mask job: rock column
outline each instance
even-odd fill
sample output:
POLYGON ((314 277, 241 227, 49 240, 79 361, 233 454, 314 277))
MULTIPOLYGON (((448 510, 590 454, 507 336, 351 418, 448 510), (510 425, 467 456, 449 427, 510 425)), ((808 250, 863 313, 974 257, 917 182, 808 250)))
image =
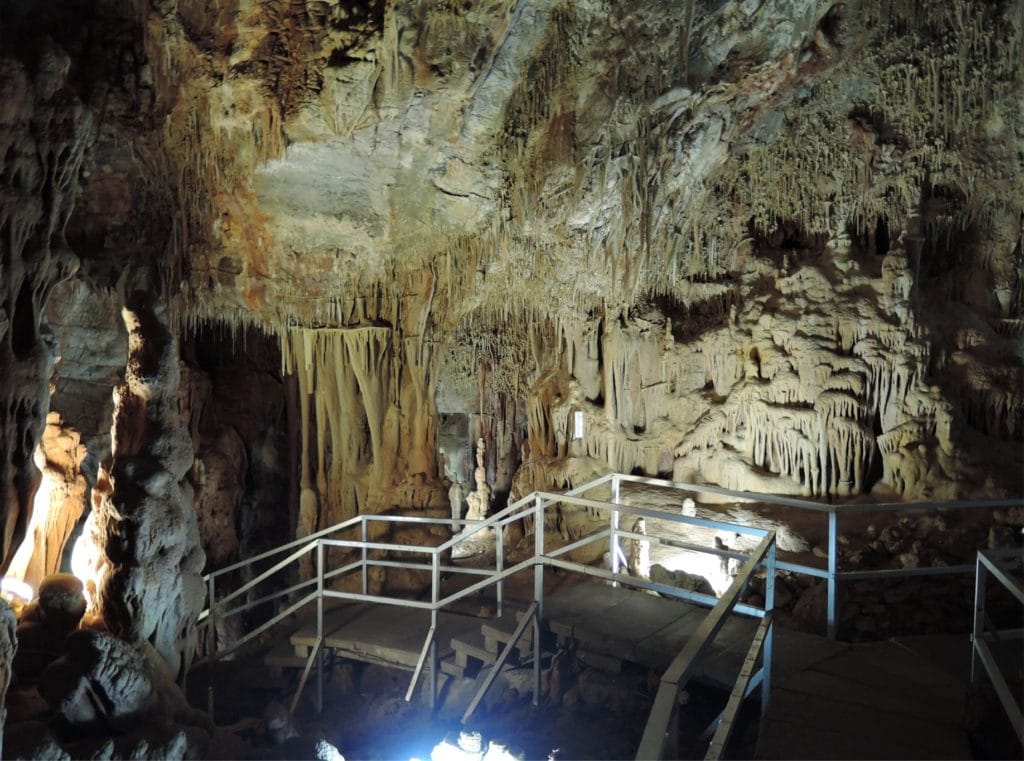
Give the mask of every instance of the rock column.
POLYGON ((130 641, 150 641, 174 675, 180 674, 194 648, 196 620, 205 600, 201 572, 205 562, 193 502, 193 489, 186 477, 194 459, 191 441, 178 409, 179 362, 177 344, 168 327, 162 307, 154 306, 152 294, 138 292, 129 298, 122 314, 130 337, 125 382, 115 390, 111 461, 102 466, 93 497, 94 507, 85 529, 94 547, 96 589, 92 604, 112 632, 130 641))

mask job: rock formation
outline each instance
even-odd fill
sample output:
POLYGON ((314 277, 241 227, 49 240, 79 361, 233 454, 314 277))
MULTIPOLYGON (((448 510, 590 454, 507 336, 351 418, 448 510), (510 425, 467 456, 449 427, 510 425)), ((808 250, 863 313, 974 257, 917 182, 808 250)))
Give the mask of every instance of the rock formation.
POLYGON ((476 457, 477 466, 474 470, 475 490, 465 496, 468 507, 466 516, 467 520, 482 520, 486 517, 489 510, 491 498, 491 490, 487 481, 485 463, 485 441, 481 438, 477 440, 476 457))
MULTIPOLYGON (((459 457, 479 437, 471 518, 535 488, 565 488, 613 469, 832 501, 1018 495, 1024 460, 1024 266, 1021 252, 1024 16, 1022 0, 895 0, 883 3, 595 0, 319 2, 97 2, 93 7, 60 2, 13 5, 0 28, 0 510, 4 568, 26 535, 24 576, 54 571, 74 513, 31 513, 39 476, 33 462, 50 408, 63 418, 61 477, 77 495, 80 472, 93 492, 87 531, 100 579, 93 604, 121 637, 152 642, 173 671, 181 667, 200 597, 201 542, 219 567, 271 540, 307 534, 364 512, 449 513, 446 476, 436 457, 443 418, 460 420, 459 457), (197 347, 214 330, 243 345, 213 362, 186 351, 187 377, 178 389, 178 345, 197 347), (126 302, 132 330, 128 377, 116 379, 124 333, 115 313, 126 302), (112 443, 101 425, 113 386, 119 387, 112 443), (141 270, 155 272, 146 302, 131 294, 141 270), (253 335, 273 362, 240 359, 253 335)), ((585 531, 588 518, 567 511, 550 519, 570 539, 585 531)), ((911 542, 891 543, 906 564, 926 556, 911 542)))
POLYGON ((3 243, 0 277, 0 410, 0 566, 4 570, 28 529, 39 475, 32 458, 44 430, 49 403, 48 384, 57 352, 44 312, 52 289, 76 270, 78 259, 68 246, 63 232, 73 207, 81 162, 90 134, 92 116, 68 82, 71 59, 52 39, 34 34, 15 43, 6 39, 0 65, 0 156, 0 187, 3 191, 0 214, 3 243))
POLYGON ((36 589, 43 578, 60 570, 67 543, 86 506, 87 482, 80 469, 87 450, 81 443, 78 431, 64 426, 60 413, 50 412, 47 416, 45 428, 33 461, 43 476, 25 537, 8 568, 8 574, 20 579, 36 589))
MULTIPOLYGON (((17 648, 17 640, 16 633, 17 619, 5 600, 0 599, 0 729, 5 724, 7 715, 6 700, 7 691, 12 675, 12 666, 17 648)), ((0 752, 3 752, 3 735, 0 733, 0 752)))
POLYGON ((100 480, 93 492, 93 507, 86 524, 84 553, 94 561, 90 577, 95 584, 91 605, 112 632, 132 643, 149 642, 175 676, 186 666, 195 648, 195 624, 206 594, 200 574, 205 563, 193 503, 193 489, 186 477, 193 464, 192 445, 178 409, 179 362, 176 341, 168 329, 162 308, 145 293, 135 292, 123 312, 129 336, 129 355, 124 384, 116 388, 111 460, 101 468, 100 480))

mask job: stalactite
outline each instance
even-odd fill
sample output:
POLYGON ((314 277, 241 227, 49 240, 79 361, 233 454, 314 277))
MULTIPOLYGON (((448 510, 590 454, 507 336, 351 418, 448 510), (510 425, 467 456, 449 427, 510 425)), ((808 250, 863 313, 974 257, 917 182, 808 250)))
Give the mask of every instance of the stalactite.
POLYGON ((382 459, 384 442, 383 429, 388 403, 387 393, 390 376, 390 343, 392 332, 390 328, 364 327, 344 331, 343 336, 347 356, 357 379, 369 429, 373 460, 379 463, 382 459))

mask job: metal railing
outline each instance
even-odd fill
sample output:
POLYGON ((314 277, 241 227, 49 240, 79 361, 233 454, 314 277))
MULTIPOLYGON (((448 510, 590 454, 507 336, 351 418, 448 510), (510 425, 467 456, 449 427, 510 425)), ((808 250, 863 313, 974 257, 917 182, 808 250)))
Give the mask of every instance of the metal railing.
POLYGON ((1024 505, 1024 498, 968 501, 960 500, 933 502, 838 505, 825 504, 803 499, 752 492, 744 492, 717 487, 676 482, 662 479, 620 474, 618 478, 623 482, 640 484, 689 492, 710 494, 745 502, 758 502, 827 514, 828 525, 826 568, 821 568, 804 564, 778 561, 778 570, 825 579, 827 584, 827 612, 826 616, 827 636, 834 639, 837 633, 839 606, 838 597, 840 581, 850 581, 953 574, 966 575, 974 573, 975 563, 941 566, 840 571, 838 567, 839 521, 842 516, 870 513, 886 514, 1006 508, 1024 505))
MULTIPOLYGON (((467 522, 408 516, 364 515, 210 574, 206 580, 212 604, 200 618, 208 626, 208 663, 230 654, 301 608, 316 602, 316 637, 308 655, 292 704, 294 710, 315 664, 317 668, 317 707, 323 709, 324 605, 330 599, 385 604, 430 611, 430 625, 406 693, 408 701, 425 671, 429 681, 427 692, 431 705, 436 697, 438 612, 460 600, 494 587, 500 616, 504 581, 517 574, 534 570, 534 600, 462 717, 465 722, 471 716, 527 627, 533 625, 533 703, 539 705, 545 568, 554 568, 649 591, 714 608, 712 614, 719 625, 701 635, 703 644, 694 666, 730 611, 763 618, 767 609, 739 603, 738 596, 756 568, 766 564, 772 576, 775 559, 774 531, 620 504, 621 476, 610 473, 564 494, 536 492, 509 505, 486 521, 472 522, 463 532, 433 547, 370 541, 368 527, 372 522, 457 526, 467 522), (626 560, 620 543, 623 538, 703 552, 723 558, 748 561, 724 599, 651 581, 619 572, 626 560), (743 553, 688 544, 660 536, 635 534, 618 528, 623 515, 749 535, 761 542, 753 560, 743 553), (607 526, 562 546, 548 546, 547 511, 562 504, 607 513, 607 526), (430 571, 430 601, 412 600, 369 593, 368 570, 372 566, 430 571), (272 601, 303 595, 238 640, 222 649, 217 648, 216 623, 272 601), (441 565, 441 558, 457 544, 490 530, 496 546, 494 568, 481 568, 441 565), (228 609, 229 604, 305 558, 311 558, 316 568, 314 577, 228 609), (507 524, 525 519, 533 521, 534 545, 532 556, 511 567, 505 567, 504 536, 507 524), (217 579, 262 561, 274 563, 220 600, 216 598, 217 579), (608 542, 611 570, 570 560, 570 555, 592 544, 608 542), (442 598, 440 586, 442 572, 478 574, 484 578, 442 598), (331 589, 328 582, 358 571, 361 577, 359 593, 331 589), (328 551, 333 548, 357 553, 359 558, 333 569, 328 567, 328 551), (372 551, 423 554, 430 561, 421 563, 372 557, 372 551), (610 483, 611 502, 585 498, 586 493, 610 483), (360 538, 349 540, 328 538, 358 528, 360 538)), ((765 664, 746 694, 760 684, 769 685, 771 627, 767 629, 765 664)), ((754 638, 763 644, 765 632, 754 638)), ((773 578, 766 587, 774 589, 773 578)))
POLYGON ((716 722, 717 728, 706 755, 706 759, 719 759, 723 754, 743 701, 757 686, 761 687, 762 715, 769 705, 770 695, 772 652, 774 632, 774 581, 776 565, 776 543, 774 531, 766 531, 757 548, 747 559, 729 588, 663 674, 636 756, 637 760, 678 758, 678 723, 679 695, 693 675, 717 634, 725 624, 728 614, 737 609, 740 596, 755 572, 763 564, 766 568, 765 603, 761 613, 762 619, 756 631, 725 710, 716 722), (763 666, 754 673, 757 658, 763 654, 763 666))
POLYGON ((1021 742, 1024 743, 1024 712, 1014 695, 990 647, 990 643, 1005 638, 1019 640, 1024 634, 1023 629, 1001 630, 987 626, 986 603, 987 580, 990 575, 1024 607, 1024 586, 1009 577, 1003 569, 1008 565, 1020 565, 1024 560, 1024 554, 1019 547, 1010 550, 996 551, 979 551, 977 555, 973 629, 972 638, 972 656, 971 677, 973 682, 980 678, 979 663, 991 681, 1001 704, 1021 742))
MULTIPOLYGON (((736 684, 740 701, 763 681, 767 701, 772 637, 769 590, 774 590, 774 570, 767 576, 765 609, 739 603, 740 589, 749 581, 750 563, 825 579, 828 587, 828 635, 835 637, 838 607, 837 592, 840 579, 861 579, 970 572, 974 565, 839 572, 837 552, 840 514, 1010 507, 1022 504, 1021 499, 843 506, 821 504, 807 500, 621 474, 610 473, 562 494, 536 492, 512 503, 483 522, 396 515, 362 515, 209 574, 206 578, 209 606, 199 618, 207 627, 207 662, 217 662, 309 604, 316 602, 317 634, 292 704, 293 710, 315 662, 318 670, 317 705, 323 707, 324 603, 329 599, 378 603, 430 611, 430 625, 405 697, 409 700, 426 669, 431 705, 437 695, 437 649, 438 615, 442 608, 493 587, 499 616, 504 602, 504 583, 510 576, 534 569, 534 603, 518 630, 520 636, 531 621, 534 627, 534 703, 540 701, 540 628, 543 617, 543 569, 554 567, 714 607, 703 640, 710 641, 730 610, 767 619, 758 630, 747 658, 751 670, 736 684), (773 531, 622 504, 622 486, 631 483, 699 494, 711 494, 745 502, 759 502, 827 513, 829 526, 827 568, 777 561, 773 531), (648 541, 746 562, 744 570, 721 599, 619 573, 626 560, 621 544, 623 539, 648 541), (750 535, 762 542, 772 535, 770 560, 727 550, 697 546, 661 537, 635 534, 620 527, 623 514, 750 535), (546 551, 545 511, 561 503, 609 513, 608 526, 552 551, 546 551), (369 569, 375 567, 412 569, 430 573, 430 602, 373 594, 369 590, 369 569), (370 541, 370 526, 375 523, 435 525, 464 530, 436 547, 370 541), (285 608, 223 649, 217 647, 217 622, 284 598, 292 601, 285 608), (442 565, 442 559, 457 543, 479 537, 492 530, 496 549, 494 568, 442 565), (535 542, 533 556, 511 567, 505 567, 504 537, 506 525, 526 518, 533 519, 535 542), (227 605, 307 557, 315 566, 315 576, 227 609, 227 605), (603 539, 609 541, 610 570, 568 561, 567 554, 603 539), (216 596, 218 579, 268 561, 273 564, 218 601, 216 596), (482 579, 441 599, 441 573, 476 574, 482 579), (328 570, 326 549, 343 549, 358 555, 358 559, 328 570), (330 589, 329 582, 359 571, 359 593, 330 589), (375 556, 387 553, 423 554, 427 562, 417 563, 375 556), (588 499, 584 495, 608 484, 612 501, 588 499), (762 648, 766 665, 756 675, 751 668, 762 648), (330 538, 358 530, 358 539, 330 538)), ((492 674, 496 675, 515 642, 509 642, 492 674)), ((732 720, 726 716, 717 725, 728 737, 732 720)), ((710 751, 724 744, 717 732, 710 751)), ((674 672, 665 684, 680 685, 674 672)), ((483 690, 470 707, 475 709, 483 690)), ((678 675, 684 683, 685 666, 678 675)), ((213 692, 208 695, 213 712, 213 692)))

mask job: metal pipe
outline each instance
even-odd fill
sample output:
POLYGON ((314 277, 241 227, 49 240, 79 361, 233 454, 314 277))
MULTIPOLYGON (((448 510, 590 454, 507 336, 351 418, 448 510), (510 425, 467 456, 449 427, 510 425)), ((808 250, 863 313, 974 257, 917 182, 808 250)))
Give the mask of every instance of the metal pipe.
POLYGON ((405 701, 410 702, 414 694, 415 688, 427 658, 430 646, 433 641, 435 634, 435 628, 432 626, 428 631, 427 636, 422 647, 408 687, 405 696, 405 701))
POLYGON ((544 608, 543 601, 544 565, 539 560, 544 557, 545 545, 545 526, 542 497, 537 496, 535 500, 534 517, 535 550, 534 555, 534 603, 536 607, 534 619, 533 660, 533 706, 540 706, 541 678, 541 622, 544 608))
POLYGON ((311 551, 315 545, 315 541, 310 541, 303 547, 264 571, 254 578, 232 592, 220 601, 222 605, 227 603, 255 587, 307 553, 311 551))
POLYGON ((738 524, 680 515, 663 511, 622 504, 616 505, 612 503, 545 492, 535 492, 544 502, 545 506, 562 503, 597 509, 610 510, 616 510, 623 514, 663 521, 670 523, 682 524, 713 529, 726 530, 736 533, 748 535, 760 539, 765 535, 767 529, 745 526, 738 524))
MULTIPOLYGON (((610 538, 610 553, 611 557, 610 562, 611 572, 617 574, 619 571, 620 559, 619 538, 618 534, 620 519, 620 514, 617 509, 613 509, 611 513, 609 534, 610 538)), ((614 475, 612 481, 612 503, 617 504, 621 502, 620 481, 618 475, 614 475)), ((613 582, 613 587, 617 587, 619 582, 613 582)))
MULTIPOLYGON (((293 613, 316 599, 317 593, 313 591, 303 598, 258 627, 251 631, 218 654, 214 654, 218 657, 224 657, 240 648, 243 645, 293 613)), ((199 663, 207 663, 209 658, 200 660, 199 663)), ((326 596, 331 596, 328 592, 326 596)))
POLYGON ((979 656, 978 643, 983 635, 986 600, 986 568, 982 563, 982 555, 979 550, 976 557, 976 571, 972 644, 971 683, 977 682, 978 676, 978 667, 979 656))
POLYGON ((495 573, 499 576, 496 585, 496 610, 498 618, 503 616, 504 580, 501 575, 504 565, 504 528, 500 523, 495 525, 496 557, 495 573))
POLYGON ((361 591, 363 595, 368 595, 368 568, 367 564, 368 554, 368 549, 366 545, 368 537, 367 530, 367 523, 364 519, 361 523, 361 530, 360 534, 362 546, 361 551, 361 591))
POLYGON ((749 555, 736 551, 719 549, 691 543, 668 539, 654 535, 621 530, 617 533, 620 539, 631 539, 641 541, 655 542, 660 545, 694 552, 710 554, 716 556, 744 561, 749 555))
POLYGON ((290 595, 307 587, 315 586, 317 579, 310 579, 284 589, 238 606, 226 611, 222 611, 219 617, 223 620, 275 599, 290 595))
MULTIPOLYGON (((431 590, 431 629, 436 630, 438 623, 438 603, 440 596, 440 586, 441 582, 440 569, 440 554, 436 552, 432 555, 431 590)), ((431 670, 429 680, 429 706, 433 710, 436 704, 438 681, 438 662, 436 640, 432 637, 430 649, 431 670)))
POLYGON ((829 512, 828 523, 828 561, 827 596, 827 637, 834 640, 837 635, 837 537, 838 530, 837 525, 837 514, 834 509, 829 512))
POLYGON ((569 544, 554 550, 549 554, 549 557, 558 557, 572 552, 582 547, 610 536, 610 529, 602 529, 598 531, 569 544))
POLYGON ((765 605, 765 617, 770 619, 765 634, 763 649, 763 653, 761 705, 761 716, 764 717, 768 710, 771 698, 774 628, 774 614, 777 561, 777 542, 773 542, 769 549, 766 562, 765 605))
POLYGON ((683 689, 715 637, 724 625, 729 613, 736 605, 741 593, 775 541, 775 532, 770 532, 740 569, 739 573, 713 610, 704 619, 662 676, 653 707, 646 725, 636 759, 653 759, 664 758, 667 745, 677 740, 678 729, 675 723, 679 691, 683 689))
POLYGON ((217 570, 208 575, 219 576, 237 570, 243 567, 304 544, 310 544, 316 540, 329 534, 348 529, 352 527, 361 521, 361 517, 355 517, 334 526, 323 529, 307 536, 298 538, 273 549, 217 570))
MULTIPOLYGON (((712 595, 688 591, 680 588, 641 579, 624 574, 614 575, 604 569, 555 558, 548 557, 543 559, 546 565, 613 582, 618 582, 627 586, 656 592, 662 595, 684 600, 708 607, 715 607, 720 599, 712 595)), ((733 610, 738 613, 758 618, 764 617, 763 609, 738 602, 733 610)))
MULTIPOLYGON (((1024 605, 1024 590, 1017 584, 994 562, 990 556, 996 554, 983 551, 979 551, 976 562, 980 563, 987 568, 987 572, 993 576, 995 580, 1001 584, 1021 605, 1024 605)), ((1015 548, 1012 552, 1020 553, 1020 550, 1015 548)), ((1014 559, 1019 562, 1020 556, 1014 559)))
POLYGON ((525 631, 526 627, 534 622, 536 617, 536 604, 532 603, 519 622, 486 677, 461 718, 461 723, 465 724, 472 715, 502 669, 512 651, 525 631))
POLYGON ((211 573, 207 579, 209 606, 209 620, 207 648, 209 661, 207 675, 208 680, 207 689, 207 695, 208 711, 211 722, 215 722, 214 675, 217 659, 217 604, 215 598, 215 576, 211 573))
MULTIPOLYGON (((773 617, 769 611, 758 627, 742 664, 725 709, 705 757, 705 761, 716 761, 723 757, 726 745, 732 733, 742 703, 747 693, 748 687, 754 675, 754 667, 758 656, 766 645, 772 625, 773 617)), ((765 670, 762 668, 762 697, 767 691, 765 680, 765 670)), ((768 656, 764 655, 766 666, 768 656)))
POLYGON ((324 673, 324 651, 323 644, 325 635, 324 628, 324 585, 325 557, 323 541, 318 539, 317 546, 317 639, 319 643, 317 661, 317 713, 323 713, 324 673))

